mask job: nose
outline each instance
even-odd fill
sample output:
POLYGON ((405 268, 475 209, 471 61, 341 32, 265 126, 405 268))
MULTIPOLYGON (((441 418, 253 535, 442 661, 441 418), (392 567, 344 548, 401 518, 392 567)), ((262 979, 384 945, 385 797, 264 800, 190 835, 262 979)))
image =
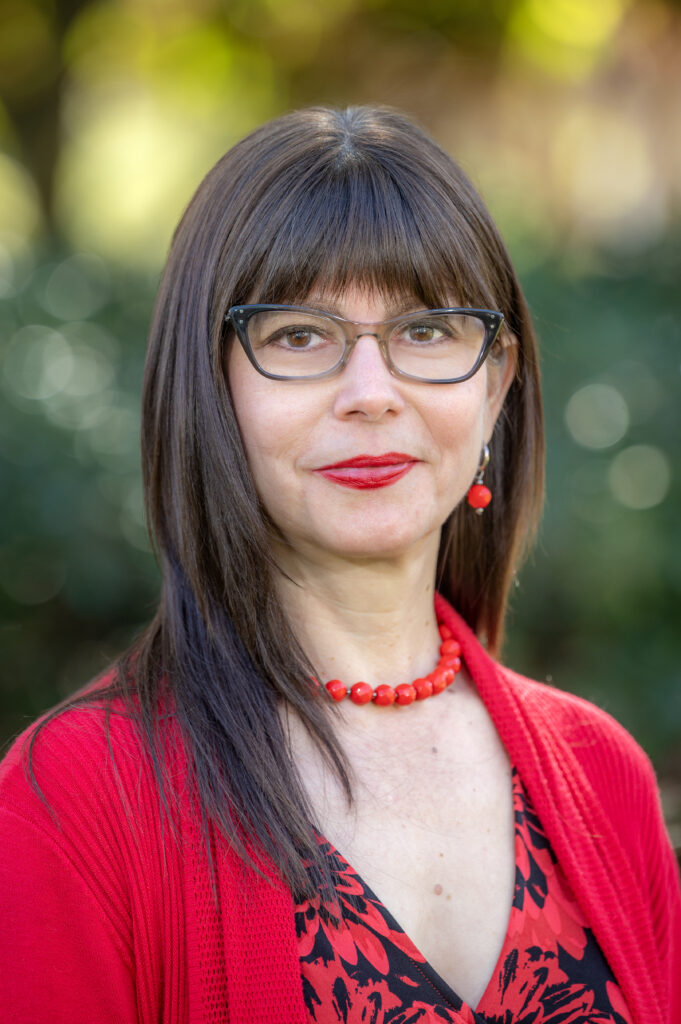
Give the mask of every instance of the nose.
POLYGON ((388 414, 401 412, 405 404, 397 379, 392 376, 384 358, 375 335, 369 332, 358 336, 347 364, 338 378, 338 389, 335 401, 335 412, 339 417, 358 416, 376 422, 388 414))

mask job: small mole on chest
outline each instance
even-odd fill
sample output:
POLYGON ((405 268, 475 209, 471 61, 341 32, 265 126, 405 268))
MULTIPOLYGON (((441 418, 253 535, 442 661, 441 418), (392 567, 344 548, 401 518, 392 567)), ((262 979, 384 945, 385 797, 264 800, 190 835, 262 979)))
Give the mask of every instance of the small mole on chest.
POLYGON ((436 883, 433 888, 433 893, 438 896, 442 894, 443 890, 442 884, 436 883))
POLYGON ((433 754, 437 754, 438 750, 436 746, 431 747, 431 751, 433 754))

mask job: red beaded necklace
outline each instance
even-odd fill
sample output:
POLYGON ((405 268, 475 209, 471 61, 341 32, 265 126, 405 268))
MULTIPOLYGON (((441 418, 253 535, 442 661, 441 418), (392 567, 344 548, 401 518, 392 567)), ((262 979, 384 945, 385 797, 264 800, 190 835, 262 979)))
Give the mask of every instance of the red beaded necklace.
POLYGON ((395 703, 399 705, 407 705, 417 700, 422 700, 442 692, 453 683, 456 674, 461 668, 460 645, 452 636, 451 630, 445 624, 437 623, 442 642, 440 646, 440 658, 435 669, 424 677, 415 679, 412 683, 401 684, 395 687, 385 684, 378 685, 375 689, 365 682, 357 682, 349 690, 341 680, 333 679, 325 684, 325 688, 334 701, 341 702, 348 694, 351 701, 360 706, 372 702, 379 706, 389 706, 395 703))

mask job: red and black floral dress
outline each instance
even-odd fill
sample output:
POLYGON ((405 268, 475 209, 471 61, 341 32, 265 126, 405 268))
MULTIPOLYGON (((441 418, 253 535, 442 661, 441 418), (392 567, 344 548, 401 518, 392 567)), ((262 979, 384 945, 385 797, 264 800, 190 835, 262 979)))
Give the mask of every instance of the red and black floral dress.
POLYGON ((494 972, 478 1005, 470 1008, 441 978, 362 879, 330 844, 325 843, 344 916, 343 925, 335 926, 330 909, 320 898, 297 905, 296 924, 304 994, 309 1020, 318 1024, 432 1024, 632 1024, 628 1008, 555 856, 515 769, 513 776, 516 872, 515 892, 505 939, 494 972))

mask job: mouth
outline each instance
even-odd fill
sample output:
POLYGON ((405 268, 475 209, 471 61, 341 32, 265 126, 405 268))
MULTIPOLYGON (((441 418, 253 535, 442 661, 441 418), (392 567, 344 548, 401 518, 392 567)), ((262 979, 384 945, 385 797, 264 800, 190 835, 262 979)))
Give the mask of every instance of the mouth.
POLYGON ((419 460, 406 453, 392 452, 381 455, 361 455, 319 468, 315 472, 334 483, 354 489, 373 489, 392 485, 408 473, 419 460))
POLYGON ((394 466, 417 461, 413 456, 404 453, 392 452, 381 455, 361 455, 326 466, 320 467, 318 471, 322 472, 332 470, 350 468, 361 468, 394 466))

